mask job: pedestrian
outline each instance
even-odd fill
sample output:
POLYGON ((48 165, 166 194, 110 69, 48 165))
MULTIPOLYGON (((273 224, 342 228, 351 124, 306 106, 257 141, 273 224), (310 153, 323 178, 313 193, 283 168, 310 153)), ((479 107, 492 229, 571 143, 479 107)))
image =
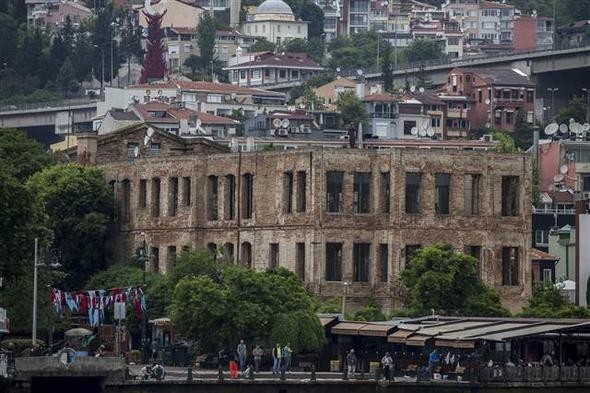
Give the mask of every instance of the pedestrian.
POLYGON ((389 352, 388 353, 387 351, 381 360, 381 364, 383 372, 384 379, 389 380, 390 380, 391 375, 391 371, 393 364, 393 360, 389 352))
POLYGON ((277 343, 273 349, 272 351, 273 363, 272 373, 277 375, 280 371, 281 362, 282 356, 282 352, 281 347, 279 343, 277 343))
POLYGON ((224 349, 222 348, 221 348, 218 353, 218 367, 222 369, 224 369, 226 364, 227 358, 227 356, 224 349))
POLYGON ((346 357, 346 360, 348 375, 349 378, 354 378, 358 361, 354 349, 351 349, 346 357))
POLYGON ((254 360, 255 369, 255 373, 260 371, 260 366, 263 353, 263 352, 262 348, 258 345, 256 345, 256 346, 252 352, 254 360))
POLYGON ((243 339, 241 339, 240 342, 237 347, 237 354, 239 363, 239 367, 240 371, 243 371, 244 369, 247 357, 247 348, 245 344, 243 339))
POLYGON ((289 344, 287 343, 284 347, 283 349, 284 365, 285 372, 291 372, 290 370, 292 358, 292 349, 291 349, 289 344))
POLYGON ((436 349, 433 349, 429 355, 428 360, 428 367, 431 375, 435 372, 434 368, 439 361, 440 359, 439 355, 436 349))

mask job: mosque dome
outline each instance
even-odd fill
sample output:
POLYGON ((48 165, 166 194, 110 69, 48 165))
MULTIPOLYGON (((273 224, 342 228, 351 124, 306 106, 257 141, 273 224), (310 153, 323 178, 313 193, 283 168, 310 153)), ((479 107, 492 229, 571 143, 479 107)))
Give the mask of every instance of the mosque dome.
POLYGON ((288 4, 281 0, 267 0, 260 4, 257 8, 256 14, 286 14, 293 15, 293 11, 288 4))

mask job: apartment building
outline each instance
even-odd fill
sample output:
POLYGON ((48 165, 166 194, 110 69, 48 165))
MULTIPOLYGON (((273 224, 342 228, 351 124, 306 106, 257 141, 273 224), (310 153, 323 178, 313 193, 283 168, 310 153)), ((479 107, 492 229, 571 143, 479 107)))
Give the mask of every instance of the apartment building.
POLYGON ((324 298, 341 297, 344 282, 349 283, 347 300, 358 307, 372 296, 388 310, 401 305, 402 291, 398 277, 416 250, 429 244, 447 242, 479 260, 479 271, 484 282, 497 288, 504 304, 513 311, 521 309, 531 292, 530 244, 531 160, 529 155, 438 148, 433 143, 428 150, 406 146, 381 150, 304 148, 290 151, 232 153, 213 142, 199 138, 184 139, 155 129, 146 144, 147 126, 132 126, 102 137, 92 134, 79 134, 77 150, 69 152, 71 158, 102 166, 115 193, 118 234, 115 246, 118 260, 129 258, 143 241, 148 245, 150 260, 146 268, 163 273, 173 271, 175 255, 186 246, 208 248, 218 256, 259 270, 281 266, 296 272, 312 292, 324 298), (129 146, 140 146, 138 154, 130 161, 128 153, 129 146), (152 154, 152 144, 158 145, 157 154, 152 154))

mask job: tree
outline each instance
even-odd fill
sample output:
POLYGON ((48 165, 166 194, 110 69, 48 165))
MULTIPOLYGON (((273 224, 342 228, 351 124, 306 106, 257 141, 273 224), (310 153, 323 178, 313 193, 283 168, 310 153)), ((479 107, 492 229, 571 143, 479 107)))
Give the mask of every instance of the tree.
POLYGON ((376 302, 374 298, 370 298, 364 308, 361 309, 356 312, 352 320, 361 321, 382 321, 387 320, 385 316, 382 312, 380 306, 376 302))
POLYGON ((413 41, 404 51, 405 56, 410 63, 429 60, 439 59, 444 56, 441 45, 439 42, 433 40, 423 39, 419 39, 413 41))
POLYGON ((556 117, 556 122, 561 123, 569 124, 570 119, 574 118, 573 119, 578 122, 584 123, 586 119, 587 107, 587 102, 585 97, 579 96, 575 96, 569 101, 568 105, 560 110, 556 117))
POLYGON ((323 42, 319 38, 314 38, 307 40, 298 38, 294 39, 291 39, 286 42, 282 49, 286 52, 297 53, 305 53, 316 62, 321 62, 324 52, 323 42))
POLYGON ((197 40, 203 66, 206 68, 210 66, 211 62, 215 60, 214 53, 215 55, 215 40, 216 30, 215 21, 209 13, 205 12, 202 17, 197 27, 197 40))
POLYGON ((36 141, 27 137, 22 131, 11 129, 0 129, 0 158, 3 160, 2 167, 9 169, 10 173, 15 176, 18 181, 22 182, 38 171, 53 164, 53 160, 51 156, 47 154, 42 145, 36 141))
POLYGON ((184 61, 183 65, 191 70, 191 78, 194 80, 196 77, 196 71, 200 69, 202 65, 202 62, 200 57, 196 55, 193 54, 188 57, 184 61))
POLYGON ((127 61, 127 75, 128 83, 130 83, 131 65, 131 58, 134 57, 141 61, 144 53, 141 43, 142 37, 142 32, 140 27, 136 27, 133 22, 133 15, 130 11, 123 20, 125 20, 121 34, 121 47, 122 55, 127 61))
POLYGON ((39 209, 45 212, 44 224, 53 231, 53 247, 61 252, 61 263, 68 275, 64 283, 65 289, 77 288, 93 274, 105 267, 110 258, 109 254, 108 239, 112 222, 113 208, 113 195, 107 184, 102 170, 95 168, 88 168, 73 164, 69 164, 47 168, 33 175, 27 182, 27 187, 35 197, 39 209))
POLYGON ((337 109, 341 116, 341 120, 344 125, 351 124, 357 125, 367 119, 367 113, 362 103, 358 98, 355 93, 356 92, 347 91, 340 94, 336 103, 337 109))
POLYGON ((162 79, 165 75, 166 71, 166 65, 164 57, 164 53, 165 49, 161 40, 161 25, 162 19, 165 14, 166 13, 153 15, 147 14, 144 10, 144 15, 146 16, 148 25, 148 35, 146 47, 146 55, 143 63, 143 67, 140 79, 141 84, 154 80, 162 79))
POLYGON ((518 148, 516 147, 514 139, 510 136, 505 133, 498 131, 493 131, 492 134, 495 141, 499 142, 496 148, 496 151, 502 153, 513 153, 518 151, 518 148))
MULTIPOLYGON (((102 55, 104 52, 105 81, 110 81, 111 77, 110 67, 111 61, 111 45, 113 45, 113 57, 112 61, 113 67, 113 75, 116 75, 120 65, 120 61, 118 45, 114 39, 115 34, 113 22, 116 22, 117 14, 113 4, 110 2, 97 10, 97 15, 93 20, 91 35, 94 48, 94 52, 92 58, 94 62, 93 66, 95 71, 95 77, 100 80, 102 76, 102 55)), ((150 36, 148 36, 148 48, 150 44, 150 36)), ((157 33, 159 39, 159 27, 157 33)))
POLYGON ((79 86, 72 63, 68 57, 62 65, 56 78, 56 88, 67 98, 70 93, 74 93, 78 91, 79 86))
MULTIPOLYGON (((93 67, 95 64, 96 55, 100 60, 100 51, 92 46, 92 43, 85 31, 79 31, 75 36, 75 46, 73 50, 72 62, 78 81, 86 80, 91 78, 93 67)), ((97 73, 97 79, 101 78, 100 73, 97 73)))
POLYGON ((394 87, 394 82, 392 60, 393 52, 390 44, 386 45, 382 55, 381 68, 382 73, 383 77, 383 89, 388 92, 392 91, 394 87))
POLYGON ((421 313, 430 313, 432 309, 441 314, 458 314, 470 316, 503 316, 509 314, 501 304, 499 296, 495 290, 484 285, 477 273, 477 260, 469 255, 455 252, 450 244, 436 244, 419 250, 413 255, 409 265, 401 272, 400 279, 408 291, 408 302, 411 309, 421 313))
POLYGON ((586 318, 590 317, 590 312, 587 308, 578 306, 571 304, 567 298, 562 294, 557 285, 550 284, 533 287, 533 294, 529 300, 528 304, 519 315, 525 317, 550 318, 586 318))
POLYGON ((323 99, 317 96, 312 88, 307 85, 304 89, 303 94, 301 98, 301 102, 304 106, 306 110, 314 111, 315 110, 324 110, 324 103, 323 99))
POLYGON ((275 44, 269 41, 264 38, 259 38, 261 39, 257 39, 255 43, 248 48, 249 53, 250 52, 274 52, 276 48, 275 44))
POLYGON ((0 13, 0 37, 3 37, 0 41, 0 64, 3 68, 4 63, 8 67, 13 67, 15 64, 17 56, 17 30, 18 32, 17 22, 13 17, 7 14, 0 13))
POLYGON ((297 15, 301 20, 309 22, 308 29, 308 37, 310 40, 316 38, 322 39, 323 30, 324 22, 324 14, 321 8, 313 2, 309 1, 304 4, 301 9, 300 13, 297 15))

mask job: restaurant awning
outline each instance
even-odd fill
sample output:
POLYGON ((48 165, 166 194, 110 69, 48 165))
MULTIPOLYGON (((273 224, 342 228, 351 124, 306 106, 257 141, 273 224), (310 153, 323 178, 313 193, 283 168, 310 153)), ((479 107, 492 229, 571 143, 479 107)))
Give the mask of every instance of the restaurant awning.
POLYGON ((432 338, 432 336, 423 335, 417 334, 416 334, 406 339, 406 345, 411 346, 425 346, 425 344, 427 340, 432 338))
POLYGON ((319 316, 320 323, 324 328, 328 327, 333 324, 338 320, 338 317, 336 316, 319 316))
POLYGON ((359 329, 359 335, 369 336, 382 337, 387 337, 389 332, 396 326, 394 324, 378 323, 371 323, 365 325, 359 329))
POLYGON ((395 343, 405 343, 407 338, 416 332, 414 331, 416 330, 397 330, 388 336, 388 342, 395 343))
POLYGON ((340 322, 331 328, 331 334, 350 335, 359 335, 359 329, 366 325, 366 323, 352 322, 340 322))

